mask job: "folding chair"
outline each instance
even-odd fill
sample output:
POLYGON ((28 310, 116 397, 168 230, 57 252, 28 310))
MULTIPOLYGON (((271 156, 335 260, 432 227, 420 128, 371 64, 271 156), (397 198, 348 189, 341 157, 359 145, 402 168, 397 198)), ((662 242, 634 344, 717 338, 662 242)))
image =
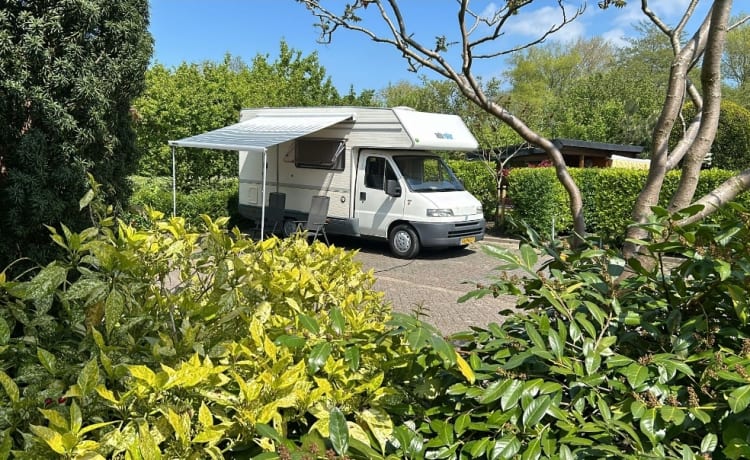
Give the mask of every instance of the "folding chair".
POLYGON ((309 237, 311 232, 314 239, 317 239, 318 235, 322 234, 326 243, 329 244, 325 230, 325 226, 327 222, 327 217, 330 199, 328 196, 313 196, 312 199, 307 221, 298 221, 298 230, 304 229, 309 237))
POLYGON ((285 207, 285 193, 277 192, 271 192, 269 195, 269 204, 266 210, 266 229, 267 235, 275 234, 278 227, 279 229, 283 226, 285 207))

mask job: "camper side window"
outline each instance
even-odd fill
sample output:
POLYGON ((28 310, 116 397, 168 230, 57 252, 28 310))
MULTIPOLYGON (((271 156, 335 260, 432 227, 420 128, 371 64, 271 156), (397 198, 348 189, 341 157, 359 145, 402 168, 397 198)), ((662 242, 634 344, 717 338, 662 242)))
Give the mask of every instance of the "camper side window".
POLYGON ((368 157, 366 161, 365 174, 365 183, 366 187, 375 189, 384 190, 384 181, 385 159, 380 157, 368 157))
POLYGON ((368 157, 366 161, 365 170, 365 187, 372 188, 381 190, 385 190, 385 185, 388 180, 398 180, 392 166, 387 162, 385 158, 379 157, 368 157))
POLYGON ((345 164, 345 141, 328 139, 301 139, 296 141, 295 146, 295 165, 300 168, 328 169, 333 170, 344 170, 345 164))

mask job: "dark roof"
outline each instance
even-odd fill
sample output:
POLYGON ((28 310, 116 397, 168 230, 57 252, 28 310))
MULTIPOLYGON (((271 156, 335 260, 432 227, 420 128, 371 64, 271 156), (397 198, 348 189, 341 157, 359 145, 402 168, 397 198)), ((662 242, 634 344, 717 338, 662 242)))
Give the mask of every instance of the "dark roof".
MULTIPOLYGON (((550 140, 563 154, 570 153, 565 151, 570 149, 581 150, 586 150, 590 153, 598 153, 602 156, 608 156, 612 154, 617 154, 634 158, 643 152, 644 148, 636 145, 618 144, 560 138, 550 140)), ((519 158, 538 155, 544 155, 545 153, 540 147, 533 146, 512 145, 514 146, 496 147, 491 150, 497 155, 497 159, 502 159, 513 154, 514 158, 519 158)), ((469 156, 482 157, 481 151, 469 156)))

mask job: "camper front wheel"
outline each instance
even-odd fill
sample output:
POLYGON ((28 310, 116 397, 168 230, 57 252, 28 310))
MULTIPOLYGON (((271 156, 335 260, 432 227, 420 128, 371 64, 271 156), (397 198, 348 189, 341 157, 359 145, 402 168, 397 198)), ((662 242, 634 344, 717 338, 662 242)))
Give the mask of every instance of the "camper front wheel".
POLYGON ((393 228, 389 235, 389 243, 391 250, 396 257, 409 259, 414 258, 418 253, 420 249, 420 245, 418 236, 415 230, 410 225, 402 224, 393 228))

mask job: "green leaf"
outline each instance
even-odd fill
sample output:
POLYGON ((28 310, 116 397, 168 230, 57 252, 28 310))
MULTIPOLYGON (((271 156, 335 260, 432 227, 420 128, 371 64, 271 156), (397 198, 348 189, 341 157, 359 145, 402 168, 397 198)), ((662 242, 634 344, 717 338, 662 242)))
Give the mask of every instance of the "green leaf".
POLYGON ((536 460, 540 458, 542 453, 542 449, 541 444, 542 441, 541 437, 536 437, 528 442, 527 446, 521 457, 521 460, 536 460))
POLYGON ((430 424, 431 429, 436 435, 439 441, 444 445, 451 445, 454 441, 454 433, 452 424, 439 419, 434 419, 430 424))
POLYGON ((750 401, 750 385, 745 385, 738 388, 731 392, 728 398, 728 403, 732 411, 733 412, 738 414, 746 409, 750 401))
POLYGON ((685 416, 684 410, 678 407, 672 406, 662 406, 660 409, 660 413, 661 417, 664 421, 673 423, 676 425, 680 425, 684 422, 685 416))
POLYGON ((467 442, 464 447, 462 452, 468 452, 471 458, 480 458, 486 452, 490 442, 489 437, 485 437, 480 439, 467 442))
POLYGON ((95 196, 95 194, 94 190, 90 189, 89 189, 79 201, 79 210, 82 210, 89 205, 95 196))
POLYGON ((718 444, 718 438, 716 434, 712 433, 707 433, 704 437, 701 442, 700 449, 701 453, 710 453, 714 452, 718 444))
POLYGON ((375 408, 370 408, 363 411, 359 414, 361 418, 368 426, 372 434, 378 442, 380 446, 381 452, 385 451, 387 443, 393 432, 393 423, 388 413, 383 410, 375 408))
POLYGON ((499 460, 512 459, 520 450, 522 446, 520 441, 516 436, 511 434, 495 441, 494 445, 489 453, 489 460, 499 460))
POLYGON ((148 460, 162 460, 161 452, 156 441, 149 430, 148 424, 144 421, 138 423, 138 435, 139 433, 138 447, 142 458, 148 460))
POLYGON ((518 380, 511 380, 509 385, 505 390, 501 398, 501 408, 505 411, 509 410, 516 406, 519 400, 523 394, 525 386, 522 381, 518 380))
POLYGON ((343 456, 347 453, 349 444, 349 432, 345 417, 339 408, 335 407, 330 411, 329 424, 329 438, 334 449, 338 454, 343 456))
POLYGON ((656 408, 650 408, 645 411, 639 422, 639 426, 642 433, 643 433, 648 437, 652 444, 656 445, 661 435, 658 431, 657 424, 656 408))
POLYGON ((407 335, 407 340, 410 346, 414 350, 419 350, 426 346, 430 338, 433 334, 424 327, 420 325, 418 325, 411 330, 407 335))
POLYGON ((534 425, 540 422, 546 413, 552 403, 550 398, 548 395, 544 395, 531 401, 531 402, 524 410, 522 420, 524 426, 528 431, 534 425))
POLYGON ((456 418, 454 425, 454 429, 457 435, 460 436, 464 433, 471 423, 471 417, 469 413, 463 413, 456 418))
POLYGON ((268 438, 278 443, 282 442, 281 435, 274 428, 266 424, 262 423, 257 423, 255 427, 256 432, 262 437, 268 438))
POLYGON ((558 360, 562 355, 564 345, 559 335, 553 328, 548 331, 548 341, 550 346, 550 350, 555 356, 558 360))
POLYGON ((151 369, 146 366, 142 365, 128 365, 127 368, 131 375, 135 378, 143 381, 151 387, 154 388, 156 385, 156 375, 151 369))
POLYGON ((489 404, 495 401, 501 397, 505 392, 508 387, 512 381, 510 380, 496 380, 491 384, 483 391, 478 399, 478 403, 485 405, 489 404))
POLYGON ((346 326, 346 322, 340 308, 335 307, 330 310, 329 315, 330 320, 333 331, 338 335, 342 334, 346 326))
POLYGON ((63 437, 60 433, 47 427, 34 425, 29 425, 29 427, 34 434, 40 438, 55 452, 62 455, 66 453, 63 437))
POLYGON ((0 346, 4 346, 9 342, 10 338, 10 329, 8 324, 4 319, 0 317, 0 346))
POLYGON ((431 344, 433 348, 443 360, 445 366, 451 366, 456 364, 456 353, 454 349, 450 344, 437 334, 431 334, 429 339, 431 344))
POLYGON ((529 338, 535 346, 541 348, 542 350, 546 350, 546 346, 543 339, 532 322, 528 321, 524 325, 526 331, 529 338))
POLYGON ((520 250, 521 258, 525 267, 530 270, 533 271, 538 260, 538 256, 534 249, 530 245, 526 244, 521 244, 520 250))
POLYGON ((314 334, 319 334, 320 328, 318 322, 314 318, 302 313, 298 313, 298 317, 300 325, 309 331, 314 334))
POLYGON ((55 356, 51 353, 37 346, 37 357, 42 365, 53 377, 56 373, 56 364, 57 362, 55 356))
POLYGON ((86 396, 94 390, 98 383, 99 377, 99 369, 97 359, 95 358, 88 361, 77 378, 77 382, 81 392, 81 396, 86 396))
POLYGON ((123 294, 116 289, 112 289, 107 297, 105 304, 105 322, 106 330, 108 334, 119 324, 123 314, 125 305, 125 300, 123 294))
POLYGON ((632 388, 637 390, 649 377, 649 373, 648 368, 639 364, 634 362, 627 367, 624 371, 623 374, 632 388))
POLYGON ((323 367, 330 354, 332 349, 331 344, 327 342, 323 342, 318 344, 313 347, 307 360, 308 368, 311 374, 314 374, 323 367))
POLYGON ((70 430, 73 434, 77 435, 80 431, 83 423, 81 410, 74 399, 71 404, 69 409, 70 425, 70 430))
POLYGON ((275 339, 274 342, 277 345, 283 346, 290 349, 295 349, 302 348, 307 343, 305 339, 301 336, 287 335, 281 335, 275 339))
POLYGON ((0 436, 2 440, 0 443, 0 460, 7 460, 10 456, 11 451, 12 447, 12 441, 10 433, 10 429, 0 432, 0 436))
POLYGON ((349 364, 349 368, 356 371, 360 366, 360 348, 357 346, 349 346, 345 351, 344 355, 345 361, 349 364))

